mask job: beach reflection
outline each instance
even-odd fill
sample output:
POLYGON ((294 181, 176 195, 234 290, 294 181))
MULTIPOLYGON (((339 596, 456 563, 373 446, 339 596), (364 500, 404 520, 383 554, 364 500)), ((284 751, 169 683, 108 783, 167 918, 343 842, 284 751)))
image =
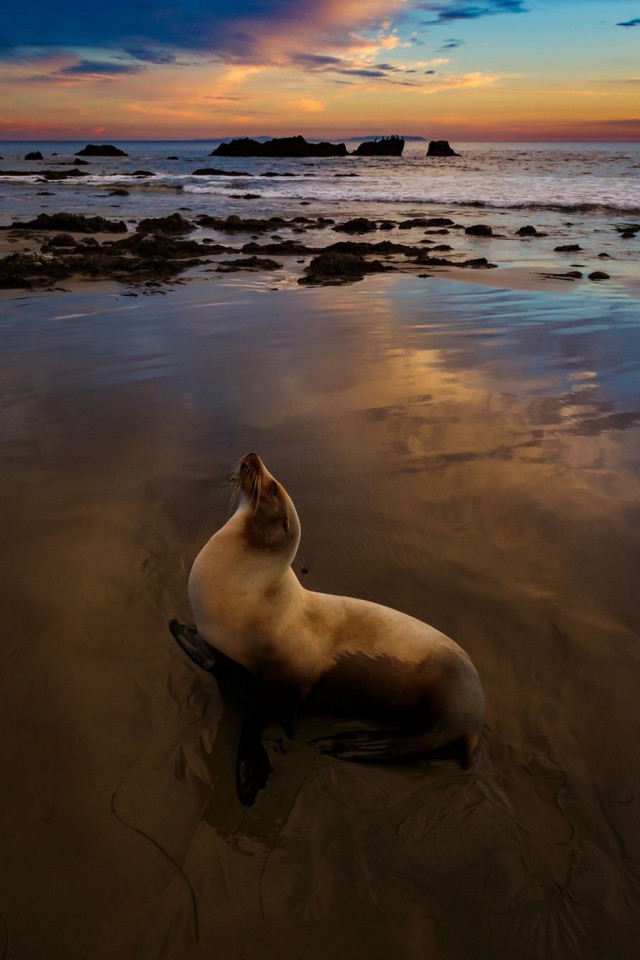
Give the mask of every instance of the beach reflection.
POLYGON ((293 954, 308 957, 568 957, 631 956, 637 940, 639 760, 637 608, 640 450, 639 335, 634 302, 595 292, 525 293, 440 281, 379 278, 348 288, 273 291, 259 283, 191 284, 161 297, 122 298, 107 293, 6 299, 2 331, 9 361, 1 370, 5 496, 0 512, 6 543, 3 560, 7 607, 1 683, 5 719, 0 748, 11 781, 0 802, 9 841, 0 908, 16 956, 183 958, 213 949, 222 958, 293 954), (304 533, 297 565, 308 588, 367 597, 406 610, 454 636, 472 655, 487 690, 489 730, 481 761, 469 774, 443 764, 388 768, 332 763, 307 746, 324 721, 305 720, 255 808, 243 810, 236 804, 231 773, 237 720, 232 702, 172 647, 165 620, 188 615, 185 578, 196 551, 228 514, 227 474, 237 456, 257 449, 295 500, 304 533))

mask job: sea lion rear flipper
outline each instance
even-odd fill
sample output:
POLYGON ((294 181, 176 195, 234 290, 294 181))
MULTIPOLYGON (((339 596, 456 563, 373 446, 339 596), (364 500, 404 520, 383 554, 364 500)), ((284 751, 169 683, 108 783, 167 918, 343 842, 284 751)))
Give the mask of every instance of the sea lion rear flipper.
POLYGON ((339 759, 356 762, 390 762, 419 757, 437 751, 453 742, 447 732, 434 730, 421 733, 401 731, 397 730, 364 730, 343 732, 332 737, 320 738, 310 742, 322 753, 339 759))

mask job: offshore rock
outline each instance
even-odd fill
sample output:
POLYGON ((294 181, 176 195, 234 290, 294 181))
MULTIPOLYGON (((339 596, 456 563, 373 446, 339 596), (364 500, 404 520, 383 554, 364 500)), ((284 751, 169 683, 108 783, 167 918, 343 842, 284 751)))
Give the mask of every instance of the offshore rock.
POLYGON ((434 141, 430 141, 426 155, 432 157, 456 157, 461 156, 452 149, 448 141, 444 140, 436 140, 434 141))
POLYGON ((126 157, 129 155, 113 145, 105 144, 98 145, 94 144, 89 144, 75 153, 75 156, 113 157, 126 157))
POLYGON ((357 147, 353 154, 359 156, 401 156, 404 148, 405 142, 404 138, 397 135, 392 135, 378 138, 372 141, 365 141, 357 147))
POLYGON ((42 153, 39 151, 31 151, 25 155, 24 159, 27 161, 40 161, 44 159, 42 153))
POLYGON ((263 143, 249 138, 236 139, 229 142, 220 144, 210 155, 219 156, 248 157, 252 156, 263 157, 338 157, 347 155, 347 149, 344 143, 335 144, 327 142, 309 143, 302 135, 292 137, 274 138, 263 143))

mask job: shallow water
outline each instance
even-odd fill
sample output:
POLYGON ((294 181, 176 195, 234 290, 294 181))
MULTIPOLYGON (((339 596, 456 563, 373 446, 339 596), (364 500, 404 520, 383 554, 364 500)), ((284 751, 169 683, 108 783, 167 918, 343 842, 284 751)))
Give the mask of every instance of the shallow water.
POLYGON ((0 892, 8 958, 225 958, 299 956, 307 958, 557 958, 636 957, 638 933, 640 714, 637 707, 640 462, 640 335, 636 303, 602 290, 530 293, 403 277, 377 278, 348 288, 271 290, 266 282, 196 282, 159 296, 126 297, 112 291, 2 296, 2 336, 3 580, 7 608, 3 633, 0 818, 5 856, 0 892), (450 633, 473 656, 488 695, 488 729, 481 760, 467 773, 446 762, 383 768, 350 765, 320 757, 308 744, 327 721, 304 720, 254 809, 241 809, 235 799, 232 772, 237 713, 213 681, 174 649, 165 621, 188 616, 185 577, 203 540, 228 516, 228 468, 248 449, 256 449, 294 497, 304 534, 296 567, 308 588, 357 595, 398 607, 450 633))

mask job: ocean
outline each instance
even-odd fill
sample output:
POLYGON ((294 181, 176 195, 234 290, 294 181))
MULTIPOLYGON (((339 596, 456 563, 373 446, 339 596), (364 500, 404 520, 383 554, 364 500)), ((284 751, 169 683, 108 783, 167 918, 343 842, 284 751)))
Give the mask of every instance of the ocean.
MULTIPOLYGON (((483 254, 499 266, 517 266, 544 272, 571 265, 600 270, 602 257, 615 260, 615 281, 637 278, 637 243, 621 235, 625 228, 640 221, 640 143, 453 143, 460 156, 446 159, 426 157, 427 142, 408 141, 400 158, 363 158, 280 159, 211 157, 220 140, 162 141, 110 141, 129 155, 122 158, 91 158, 79 179, 43 182, 38 170, 64 170, 87 141, 4 141, 0 145, 0 226, 32 218, 42 212, 98 213, 135 223, 139 218, 171 214, 254 217, 310 215, 332 217, 337 223, 360 215, 380 221, 417 217, 449 217, 462 228, 480 222, 491 225, 495 235, 490 242, 470 244, 458 253, 464 257, 483 254), (554 246, 578 242, 584 254, 577 265, 554 252, 554 246), (524 225, 533 225, 547 240, 523 243, 516 231, 524 225), (24 162, 27 152, 41 150, 44 161, 24 162), (206 167, 225 173, 199 177, 193 171, 206 167), (25 177, 3 176, 2 172, 25 169, 25 177), (128 196, 112 196, 112 190, 125 188, 128 196)), ((210 230, 200 231, 193 239, 209 237, 219 242, 229 238, 210 230)), ((420 234, 403 233, 404 242, 417 242, 420 234)), ((327 244, 336 236, 325 230, 327 244)), ((353 150, 360 140, 346 143, 353 150)))

